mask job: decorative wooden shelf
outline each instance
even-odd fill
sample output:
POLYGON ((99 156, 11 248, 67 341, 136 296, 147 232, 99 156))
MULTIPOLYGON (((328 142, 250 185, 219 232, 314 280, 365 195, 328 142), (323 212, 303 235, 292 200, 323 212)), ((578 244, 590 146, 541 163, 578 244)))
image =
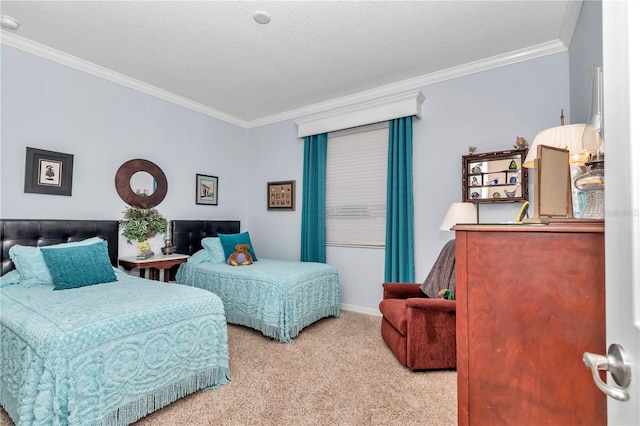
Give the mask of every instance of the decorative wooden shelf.
POLYGON ((462 156, 462 196, 463 202, 484 203, 528 202, 528 169, 522 166, 528 150, 507 150, 462 156))

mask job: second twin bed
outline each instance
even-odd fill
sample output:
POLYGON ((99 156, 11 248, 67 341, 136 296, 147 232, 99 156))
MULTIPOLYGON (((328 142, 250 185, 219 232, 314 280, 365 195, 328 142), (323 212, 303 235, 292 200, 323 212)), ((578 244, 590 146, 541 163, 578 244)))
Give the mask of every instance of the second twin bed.
POLYGON ((288 261, 259 258, 251 265, 236 267, 226 264, 226 257, 219 235, 224 239, 248 237, 248 233, 240 234, 240 221, 178 221, 171 221, 172 239, 177 252, 191 255, 188 262, 181 265, 176 276, 177 283, 200 288, 213 292, 222 299, 228 323, 252 327, 267 336, 283 342, 290 342, 305 327, 325 317, 339 317, 341 296, 338 272, 335 267, 320 263, 288 261))

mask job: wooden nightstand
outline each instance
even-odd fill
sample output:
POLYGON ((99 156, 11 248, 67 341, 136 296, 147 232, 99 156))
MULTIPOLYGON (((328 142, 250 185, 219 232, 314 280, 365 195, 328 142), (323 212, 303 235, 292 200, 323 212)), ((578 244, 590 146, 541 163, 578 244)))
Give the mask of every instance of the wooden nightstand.
POLYGON ((141 260, 136 258, 135 256, 119 258, 118 262, 125 270, 140 269, 140 277, 146 278, 146 268, 149 268, 149 279, 159 281, 160 270, 164 270, 164 281, 169 282, 170 269, 174 266, 184 263, 188 260, 189 255, 181 254, 175 254, 165 255, 157 254, 152 257, 141 260))

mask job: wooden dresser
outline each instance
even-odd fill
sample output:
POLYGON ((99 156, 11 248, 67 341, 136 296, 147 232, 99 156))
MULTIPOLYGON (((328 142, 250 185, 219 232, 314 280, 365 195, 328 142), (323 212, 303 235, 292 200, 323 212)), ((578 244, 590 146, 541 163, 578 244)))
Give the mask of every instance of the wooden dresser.
POLYGON ((594 385, 590 370, 583 364, 582 356, 585 351, 606 355, 605 324, 605 290, 604 225, 602 221, 564 220, 544 225, 456 225, 456 269, 458 412, 458 425, 568 425, 579 424, 606 425, 606 396, 594 385))

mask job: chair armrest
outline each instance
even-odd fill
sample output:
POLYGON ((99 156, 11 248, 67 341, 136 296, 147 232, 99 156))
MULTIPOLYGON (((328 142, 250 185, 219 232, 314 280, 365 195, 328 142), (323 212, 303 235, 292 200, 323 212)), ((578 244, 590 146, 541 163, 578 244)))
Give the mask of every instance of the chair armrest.
POLYGON ((383 299, 388 299, 392 298, 397 299, 401 299, 425 297, 425 296, 420 290, 421 283, 396 283, 388 282, 382 284, 383 288, 383 299))
POLYGON ((454 300, 449 300, 421 297, 423 298, 410 298, 406 300, 406 306, 409 308, 424 310, 429 311, 437 311, 451 313, 451 312, 456 313, 456 305, 454 300))

